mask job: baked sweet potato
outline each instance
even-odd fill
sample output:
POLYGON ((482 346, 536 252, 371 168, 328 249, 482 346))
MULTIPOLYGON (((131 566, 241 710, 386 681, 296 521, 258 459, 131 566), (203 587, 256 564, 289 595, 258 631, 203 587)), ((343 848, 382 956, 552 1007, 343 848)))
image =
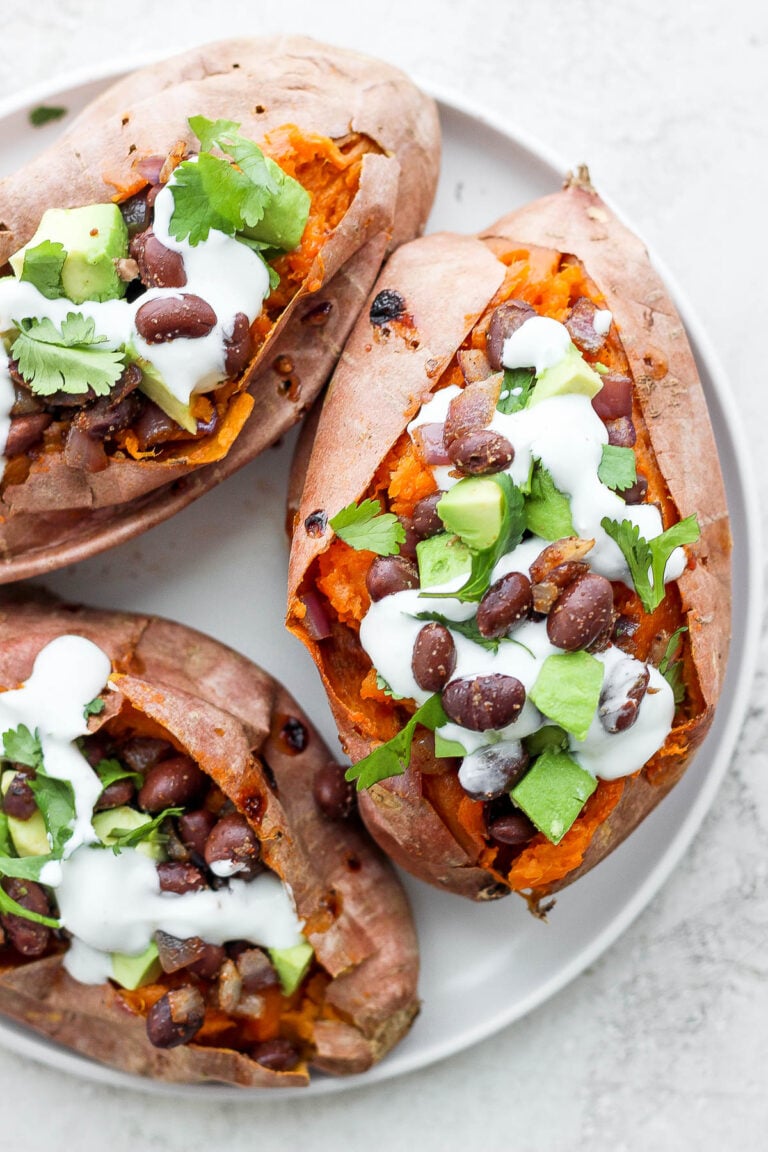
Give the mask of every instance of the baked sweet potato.
MULTIPOLYGON (((63 1045, 127 1072, 174 1081, 223 1081, 245 1086, 306 1085, 309 1066, 335 1074, 362 1072, 381 1057, 406 1033, 416 1013, 417 947, 407 899, 391 870, 347 811, 327 750, 289 694, 268 675, 228 648, 186 627, 150 617, 75 608, 50 599, 6 594, 0 606, 0 710, 5 727, 0 898, 0 1011, 63 1045), (152 898, 188 925, 186 932, 157 932, 153 970, 120 985, 86 968, 97 945, 16 915, 11 901, 50 919, 58 909, 65 924, 81 924, 83 902, 101 908, 87 869, 128 859, 126 867, 149 869, 152 898), (88 787, 98 795, 93 827, 107 844, 123 843, 117 855, 84 842, 63 862, 61 886, 47 889, 51 864, 41 877, 36 857, 13 852, 19 833, 44 817, 53 844, 67 849, 61 826, 82 832, 80 805, 73 825, 70 810, 57 810, 52 744, 65 707, 75 706, 74 734, 83 712, 76 700, 81 665, 50 646, 72 636, 94 642, 114 671, 89 708, 79 747, 100 778, 77 756, 88 787), (251 903, 226 942, 197 937, 189 899, 247 899, 266 880, 281 892, 278 912, 268 911, 268 926, 281 916, 298 917, 315 956, 295 989, 283 982, 279 955, 266 954, 252 933, 259 907, 251 903), (28 681, 39 654, 58 663, 59 699, 48 694, 45 715, 25 713, 26 727, 8 724, 16 687, 28 681), (28 752, 37 728, 45 756, 43 767, 28 752), (81 982, 66 970, 74 963, 81 982)), ((112 907, 125 907, 132 925, 144 906, 144 889, 112 890, 103 914, 112 924, 112 907)))
POLYGON ((640 241, 612 215, 581 172, 560 192, 513 212, 476 237, 435 234, 400 248, 385 267, 339 363, 309 457, 306 439, 296 461, 307 476, 293 534, 287 626, 306 643, 321 673, 345 749, 355 763, 362 816, 377 842, 404 868, 439 887, 480 900, 519 890, 535 902, 597 864, 644 818, 681 776, 710 726, 722 682, 730 632, 730 535, 724 492, 705 400, 683 326, 640 241), (443 494, 445 488, 502 504, 491 531, 443 494), (437 543, 462 574, 426 579, 437 543), (521 341, 546 330, 558 344, 548 363, 536 363, 547 341, 520 352, 521 341), (640 735, 654 710, 666 719, 638 761, 640 735), (579 495, 588 479, 610 509, 603 517, 579 495), (596 768, 595 741, 607 752, 596 768), (439 584, 449 600, 424 591, 439 584))
MULTIPOLYGON (((13 277, 0 282, 0 325, 11 360, 0 367, 0 397, 11 417, 0 503, 0 582, 53 570, 123 541, 171 515, 262 451, 303 415, 324 384, 388 248, 421 233, 434 195, 440 151, 436 106, 399 71, 376 60, 300 37, 233 40, 198 48, 125 77, 95 100, 49 149, 0 184, 0 269, 14 256, 13 270, 41 291, 27 308, 11 292, 13 277), (263 303, 216 305, 213 276, 194 273, 188 255, 204 251, 209 228, 235 237, 228 242, 253 296, 255 272, 266 277, 262 253, 271 272, 263 303), (127 223, 130 247, 121 235, 94 254, 73 232, 70 215, 38 228, 47 210, 104 204, 118 204, 127 223), (75 303, 70 257, 103 259, 111 278, 109 292, 129 289, 124 308, 136 312, 135 325, 117 337, 98 290, 78 279, 75 303), (181 383, 172 383, 159 356, 211 344, 211 370, 173 368, 181 383), (206 159, 199 199, 184 216, 178 206, 179 165, 190 183, 190 155, 206 159), (144 314, 138 345, 139 313, 146 294, 163 299, 163 315, 144 314), (113 347, 129 349, 105 377, 92 378, 113 347), (68 311, 94 320, 95 332, 65 321, 68 311), (162 195, 174 197, 174 211, 158 214, 162 195), (251 141, 280 169, 266 169, 251 141), (55 331, 39 329, 40 316, 53 320, 55 331), (31 240, 37 266, 23 250, 31 240), (41 341, 48 370, 40 368, 41 341)), ((100 221, 91 228, 78 219, 98 247, 108 227, 100 221)), ((221 265, 223 282, 241 281, 221 265)))

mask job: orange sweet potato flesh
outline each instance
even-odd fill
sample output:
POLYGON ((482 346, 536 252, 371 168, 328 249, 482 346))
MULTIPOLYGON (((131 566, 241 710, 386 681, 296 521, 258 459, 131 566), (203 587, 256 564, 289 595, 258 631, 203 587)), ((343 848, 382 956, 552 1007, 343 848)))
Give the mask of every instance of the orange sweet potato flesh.
MULTIPOLYGON (((288 627, 303 639, 318 664, 346 750, 357 761, 408 719, 405 706, 358 698, 361 679, 371 662, 355 656, 356 620, 335 628, 331 640, 313 641, 305 626, 301 597, 324 573, 331 604, 339 590, 328 571, 336 544, 330 528, 322 539, 308 535, 302 526, 308 513, 322 508, 329 516, 367 493, 407 513, 409 496, 418 498, 422 478, 398 466, 410 450, 403 430, 419 405, 435 388, 463 382, 454 356, 459 347, 483 349, 491 311, 503 298, 525 298, 544 314, 563 320, 572 301, 584 294, 612 312, 619 333, 599 353, 604 363, 633 377, 638 467, 649 479, 649 499, 659 502, 666 525, 696 512, 701 528, 701 541, 688 549, 689 566, 655 613, 645 616, 634 593, 616 585, 617 608, 641 621, 633 643, 638 656, 658 663, 667 637, 685 624, 684 677, 687 694, 666 744, 636 776, 600 784, 593 798, 558 847, 538 835, 511 864, 487 841, 480 805, 421 775, 415 767, 360 794, 360 807, 369 830, 394 860, 424 880, 475 899, 493 898, 513 888, 542 896, 570 882, 604 858, 644 818, 681 776, 710 726, 724 675, 730 631, 730 538, 727 509, 712 431, 695 363, 680 320, 640 241, 611 214, 586 179, 573 179, 559 192, 508 215, 477 237, 430 236, 404 247, 390 259, 373 291, 386 287, 400 291, 410 325, 395 321, 382 334, 362 313, 338 368, 319 422, 312 452, 305 441, 291 482, 295 501, 306 469, 302 500, 296 513, 289 579, 288 627), (364 389, 377 380, 376 405, 370 405, 364 389), (408 478, 395 494, 391 477, 408 478)), ((354 582, 348 570, 344 596, 351 605, 364 589, 364 569, 354 582)))
POLYGON ((88 106, 61 138, 24 168, 0 181, 0 266, 32 236, 45 209, 124 199, 146 184, 137 166, 146 157, 168 155, 177 145, 198 146, 186 120, 193 115, 230 119, 306 185, 312 197, 311 216, 300 248, 277 261, 282 281, 253 327, 257 351, 234 392, 225 388, 217 405, 223 418, 218 433, 153 457, 140 454, 128 435, 103 472, 89 473, 66 466, 59 437, 49 434, 45 451, 37 452, 29 467, 11 466, 0 496, 0 583, 50 571, 125 541, 175 513, 260 453, 303 416, 325 383, 388 249, 421 233, 435 192, 440 148, 436 107, 401 72, 384 63, 299 36, 227 41, 199 48, 124 77, 88 106))
MULTIPOLYGON (((80 985, 64 971, 59 954, 11 964, 9 951, 0 948, 0 1012, 82 1054, 137 1075, 181 1082, 216 1080, 251 1087, 306 1085, 310 1066, 335 1074, 362 1072, 383 1056, 407 1031, 417 1011, 418 950, 407 899, 392 870, 355 823, 331 822, 319 814, 312 798, 313 774, 332 757, 288 692, 263 671, 228 648, 188 628, 157 618, 76 608, 27 592, 5 593, 0 603, 0 689, 13 688, 29 676, 36 653, 59 634, 79 634, 97 643, 112 658, 114 688, 104 713, 91 719, 91 728, 127 723, 149 734, 162 734, 195 760, 248 820, 261 840, 263 860, 288 883, 316 954, 316 970, 301 998, 284 1011, 277 1002, 263 1028, 300 1038, 307 1058, 294 1072, 276 1072, 259 1065, 243 1051, 225 1045, 233 1023, 222 1014, 209 1011, 203 1031, 194 1043, 163 1051, 152 1046, 145 1035, 144 1013, 165 989, 157 985, 128 994, 108 985, 80 985), (279 734, 288 717, 300 720, 309 734, 305 749, 296 753, 279 734)), ((251 1040, 262 1040, 258 1027, 251 1040)))

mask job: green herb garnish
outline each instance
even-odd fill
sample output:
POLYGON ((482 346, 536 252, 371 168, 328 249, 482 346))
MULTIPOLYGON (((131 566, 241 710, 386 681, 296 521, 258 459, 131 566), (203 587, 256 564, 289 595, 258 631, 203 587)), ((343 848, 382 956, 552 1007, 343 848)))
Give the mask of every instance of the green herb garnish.
POLYGON ((685 684, 682 679, 683 663, 679 655, 676 660, 675 657, 681 647, 682 635, 689 630, 685 626, 681 626, 671 636, 667 644, 664 656, 659 664, 659 671, 672 688, 675 705, 682 703, 685 698, 686 692, 685 684))
POLYGON ((164 810, 152 819, 132 829, 122 828, 117 828, 110 830, 109 835, 110 844, 93 844, 93 848, 111 848, 114 854, 118 855, 124 848, 132 848, 149 839, 161 839, 156 835, 163 822, 168 818, 183 814, 183 807, 171 807, 164 810))
POLYGON ((87 720, 89 716, 99 715, 103 712, 106 705, 105 701, 102 697, 98 696, 84 706, 84 716, 87 720))
POLYGON ((567 496, 557 489, 549 471, 537 461, 530 480, 530 493, 525 500, 525 524, 528 530, 545 540, 555 541, 575 534, 571 516, 570 502, 567 496))
POLYGON ((484 636, 480 633, 476 617, 461 621, 456 621, 436 612, 422 612, 414 614, 417 620, 437 622, 454 631, 465 638, 494 653, 498 652, 499 646, 503 643, 514 643, 523 648, 532 655, 531 651, 519 641, 509 636, 490 638, 484 636))
POLYGON ((535 382, 535 373, 533 369, 522 368, 505 369, 499 399, 496 406, 498 411, 504 414, 512 414, 526 407, 530 394, 535 382))
POLYGON ((90 389, 98 396, 106 396, 122 374, 125 357, 124 351, 98 347, 107 342, 107 336, 96 336, 94 321, 80 313, 71 312, 67 315, 59 331, 50 319, 23 319, 20 323, 14 322, 20 332, 11 348, 11 356, 18 361, 18 368, 25 381, 36 395, 47 396, 59 391, 71 394, 83 394, 90 389))
POLYGON ((598 468, 598 477, 601 483, 614 490, 624 490, 634 485, 637 479, 635 454, 632 448, 616 446, 608 444, 603 446, 601 462, 598 468))
POLYGON ((64 117, 68 111, 67 107, 59 106, 52 106, 40 105, 33 109, 28 114, 29 123, 34 127, 41 127, 48 123, 56 121, 64 117))
POLYGON ((641 536, 638 527, 628 520, 617 522, 606 517, 602 519, 601 525, 607 534, 619 547, 627 563, 635 589, 646 612, 652 612, 665 599, 664 574, 667 562, 675 548, 698 541, 700 534, 697 518, 694 513, 649 541, 641 536))
POLYGON ((105 790, 110 785, 121 779, 131 779, 139 786, 143 781, 143 776, 139 773, 127 769, 116 759, 111 758, 100 760, 94 768, 105 790))
POLYGON ((345 775, 347 781, 356 782, 358 791, 367 788, 384 779, 403 774, 409 764, 412 741, 418 723, 432 731, 447 722, 448 718, 442 706, 440 693, 436 693, 430 697, 414 714, 402 730, 389 741, 376 748, 366 757, 348 769, 345 775))
POLYGON ((381 556, 385 556, 399 553, 401 544, 405 542, 405 529, 396 516, 391 513, 381 513, 381 505, 379 500, 364 499, 359 506, 353 503, 338 512, 329 522, 336 535, 355 550, 369 550, 381 556))

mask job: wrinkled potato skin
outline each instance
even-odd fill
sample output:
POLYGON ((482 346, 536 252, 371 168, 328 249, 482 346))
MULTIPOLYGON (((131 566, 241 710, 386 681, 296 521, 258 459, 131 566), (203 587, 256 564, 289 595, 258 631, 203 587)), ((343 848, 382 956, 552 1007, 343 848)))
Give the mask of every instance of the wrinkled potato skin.
MULTIPOLYGON (((308 932, 321 965, 331 977, 325 997, 335 1016, 315 1024, 313 1067, 337 1074, 361 1073, 378 1060, 405 1034, 417 1012, 418 950, 407 898, 390 868, 354 823, 332 823, 317 813, 312 796, 313 774, 332 757, 290 695, 274 680, 239 654, 191 629, 157 618, 76 608, 27 592, 17 595, 5 591, 0 601, 0 689, 17 686, 29 676, 37 652, 56 636, 73 633, 90 639, 110 655, 115 671, 106 711, 90 720, 93 732, 128 704, 159 723, 201 766, 248 818, 261 840, 264 859, 291 887, 299 916, 318 930, 308 932), (310 734, 304 751, 291 755, 278 734, 287 716, 299 719, 310 734), (273 792, 261 763, 268 763, 277 786, 273 792)), ((308 1070, 303 1065, 293 1072, 275 1072, 230 1049, 190 1044, 167 1050, 156 1049, 147 1041, 144 1019, 132 1012, 112 985, 83 986, 68 976, 57 955, 9 966, 0 954, 0 1012, 82 1054, 133 1074, 178 1082, 219 1081, 250 1087, 296 1086, 308 1083, 308 1070)))
MULTIPOLYGON (((329 390, 311 456, 304 442, 290 482, 294 503, 306 473, 301 503, 296 514, 289 576, 288 627, 306 643, 321 672, 343 744, 353 760, 361 759, 379 742, 361 706, 344 689, 344 673, 355 661, 349 640, 346 653, 334 639, 317 643, 307 634, 298 600, 310 566, 332 541, 331 530, 318 540, 303 531, 303 520, 312 510, 323 508, 329 517, 363 495, 379 466, 501 284, 503 267, 492 255, 494 241, 510 247, 538 245, 576 256, 603 294, 619 328, 655 460, 680 518, 698 513, 701 541, 688 549, 690 562, 678 585, 682 608, 679 624, 685 624, 703 706, 685 727, 684 749, 675 747, 673 737, 654 759, 664 770, 653 776, 646 771, 627 779, 621 801, 593 836, 582 864, 561 881, 534 891, 537 898, 566 885, 607 856, 655 806, 681 776, 709 728, 723 681, 730 633, 730 535, 726 502, 711 426, 693 356, 680 319, 641 242, 616 219, 584 177, 569 180, 563 190, 508 215, 475 238, 434 234, 405 246, 388 261, 370 297, 385 286, 400 291, 413 324, 406 335, 395 324, 385 341, 376 335, 365 311, 352 333, 329 390), (359 404, 361 382, 377 379, 382 403, 372 415, 359 404), (353 415, 360 435, 349 443, 353 415)), ((478 849, 470 842, 460 843, 421 790, 418 772, 409 768, 403 776, 385 780, 359 795, 360 811, 371 833, 395 862, 425 881, 476 900, 505 894, 496 877, 480 864, 478 849)))
POLYGON ((119 544, 174 514, 263 451, 304 415, 324 385, 388 249, 421 233, 432 202, 438 174, 440 140, 436 106, 400 72, 382 62, 298 36, 226 41, 196 49, 124 77, 89 105, 54 144, 20 171, 0 181, 0 266, 33 235, 44 209, 107 201, 136 180, 135 163, 143 157, 167 154, 180 141, 197 146, 186 119, 195 114, 240 121, 243 134, 258 141, 282 125, 295 124, 305 133, 341 139, 353 132, 371 139, 378 149, 364 156, 358 191, 314 263, 306 279, 246 371, 247 390, 256 402, 236 440, 222 460, 202 465, 184 456, 171 460, 112 459, 105 471, 89 474, 67 467, 61 453, 45 453, 22 483, 8 484, 0 501, 0 583, 43 574, 119 544), (279 356, 290 356, 300 387, 286 390, 273 366, 279 356), (302 324, 303 314, 323 303, 331 304, 328 321, 322 329, 302 324))

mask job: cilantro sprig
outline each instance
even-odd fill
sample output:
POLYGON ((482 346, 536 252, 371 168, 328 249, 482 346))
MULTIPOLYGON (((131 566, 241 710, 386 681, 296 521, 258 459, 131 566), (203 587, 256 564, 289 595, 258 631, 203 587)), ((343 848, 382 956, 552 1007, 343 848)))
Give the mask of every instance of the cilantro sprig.
POLYGON ((528 647, 512 637, 504 636, 493 638, 486 637, 481 634, 475 617, 462 621, 453 620, 437 612, 421 612, 416 614, 415 618, 424 621, 437 622, 441 624, 483 648, 495 654, 502 643, 514 643, 533 655, 528 647))
POLYGON ((367 550, 382 556, 399 554, 400 546, 405 540, 405 529, 396 516, 391 513, 382 513, 380 500, 364 499, 359 506, 354 503, 347 506, 330 519, 329 524, 339 538, 355 550, 367 550))
POLYGON ((253 142, 239 134, 240 123, 222 119, 213 121, 203 116, 193 116, 188 122, 201 143, 201 153, 193 160, 185 161, 176 168, 171 188, 174 200, 174 210, 170 223, 171 234, 178 240, 187 239, 194 246, 206 240, 212 228, 237 238, 257 250, 289 251, 299 245, 309 214, 310 196, 300 184, 286 173, 253 142), (211 149, 218 149, 224 156, 213 155, 211 149))
POLYGON ((664 574, 667 562, 677 547, 696 542, 699 538, 700 532, 696 516, 692 514, 649 541, 640 535, 639 528, 628 520, 618 522, 606 517, 602 519, 601 525, 607 534, 619 547, 627 563, 635 589, 646 612, 652 612, 663 601, 665 593, 664 574))
POLYGON ((675 705, 682 703, 685 698, 686 690, 682 677, 683 665, 680 651, 683 634, 688 631, 687 626, 681 626, 670 637, 663 656, 659 664, 659 671, 672 688, 675 705))
POLYGON ((633 448, 604 444, 602 451, 602 457, 598 469, 598 479, 605 485, 613 490, 621 491, 634 485, 637 479, 635 454, 633 448))
POLYGON ((129 779, 140 786, 143 781, 143 777, 140 773, 132 771, 124 767, 116 758, 103 759, 96 764, 95 769, 104 789, 116 782, 123 779, 129 779))
POLYGON ((151 839, 157 840, 162 838, 158 834, 160 827, 167 818, 181 815, 184 811, 183 807, 170 807, 163 810, 152 819, 134 828, 116 828, 109 831, 109 843, 93 844, 92 848, 111 848, 114 854, 118 855, 123 849, 135 847, 145 841, 151 839))
POLYGON ((433 731, 438 727, 447 722, 447 717, 442 706, 440 693, 431 696, 414 714, 402 730, 392 739, 376 748, 366 757, 348 769, 344 778, 350 782, 356 782, 357 791, 368 788, 384 779, 403 774, 410 763, 411 746, 416 727, 420 724, 433 731))
POLYGON ((503 380, 497 405, 497 410, 503 414, 512 414, 526 407, 535 382, 535 373, 533 369, 524 368, 504 369, 503 380))
POLYGON ((84 394, 90 389, 98 396, 106 396, 122 374, 126 351, 100 347, 108 341, 106 336, 96 334, 94 320, 76 312, 69 312, 58 330, 50 318, 38 319, 28 318, 13 322, 20 332, 11 348, 11 355, 18 363, 19 372, 35 394, 45 396, 61 391, 71 394, 84 394))

